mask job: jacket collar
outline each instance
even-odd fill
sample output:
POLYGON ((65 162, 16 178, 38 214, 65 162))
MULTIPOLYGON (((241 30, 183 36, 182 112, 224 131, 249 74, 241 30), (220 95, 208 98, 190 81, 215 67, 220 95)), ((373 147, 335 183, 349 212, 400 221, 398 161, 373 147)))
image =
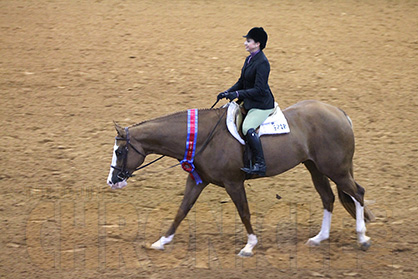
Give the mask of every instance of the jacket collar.
POLYGON ((261 55, 263 52, 261 50, 259 51, 254 54, 251 53, 247 58, 247 64, 249 64, 253 61, 257 59, 263 55, 261 55), (248 59, 250 59, 249 63, 248 60, 248 59))
POLYGON ((254 56, 255 56, 261 51, 259 48, 259 50, 252 53, 249 54, 254 58, 254 56))

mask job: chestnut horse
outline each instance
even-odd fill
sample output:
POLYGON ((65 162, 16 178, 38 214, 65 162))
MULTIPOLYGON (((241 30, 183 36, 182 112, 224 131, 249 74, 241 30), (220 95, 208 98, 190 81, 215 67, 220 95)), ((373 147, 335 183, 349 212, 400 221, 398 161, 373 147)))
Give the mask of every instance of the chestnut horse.
MULTIPOLYGON (((350 118, 341 110, 333 106, 316 101, 302 101, 283 110, 291 130, 289 134, 275 135, 266 135, 261 137, 267 168, 266 176, 277 175, 303 163, 310 172, 314 185, 322 200, 324 212, 321 230, 317 235, 309 239, 307 244, 313 246, 319 245, 321 241, 329 238, 332 214, 335 197, 330 186, 329 178, 337 185, 338 195, 344 207, 356 221, 356 230, 359 244, 362 249, 367 249, 371 242, 366 233, 365 221, 369 221, 374 217, 364 204, 364 189, 353 178, 354 135, 350 118)), ((173 222, 166 234, 153 244, 151 248, 163 250, 165 245, 171 242, 178 226, 188 213, 205 187, 210 183, 223 187, 234 203, 248 234, 248 241, 245 247, 240 251, 239 256, 247 257, 253 255, 252 251, 257 242, 250 220, 250 213, 244 186, 245 173, 240 170, 244 166, 243 157, 244 147, 228 132, 225 120, 226 108, 198 110, 198 134, 196 140, 196 156, 194 160, 195 169, 203 182, 198 184, 188 175, 184 196, 173 222)), ((148 154, 159 154, 182 160, 185 153, 185 144, 187 136, 187 119, 188 112, 184 111, 147 121, 125 128, 115 124, 118 135, 116 139, 108 183, 114 189, 126 186, 127 180, 142 163, 148 154)))

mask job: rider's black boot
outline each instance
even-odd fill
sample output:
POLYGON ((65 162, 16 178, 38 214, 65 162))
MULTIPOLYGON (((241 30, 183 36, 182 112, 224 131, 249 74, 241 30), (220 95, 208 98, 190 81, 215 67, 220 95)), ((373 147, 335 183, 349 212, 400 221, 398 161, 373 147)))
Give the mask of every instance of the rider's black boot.
POLYGON ((258 135, 257 134, 254 129, 251 129, 247 131, 246 138, 246 142, 249 146, 255 158, 255 162, 253 166, 249 168, 247 167, 242 168, 243 171, 249 174, 256 174, 260 176, 265 176, 266 170, 266 166, 263 152, 261 142, 258 135))

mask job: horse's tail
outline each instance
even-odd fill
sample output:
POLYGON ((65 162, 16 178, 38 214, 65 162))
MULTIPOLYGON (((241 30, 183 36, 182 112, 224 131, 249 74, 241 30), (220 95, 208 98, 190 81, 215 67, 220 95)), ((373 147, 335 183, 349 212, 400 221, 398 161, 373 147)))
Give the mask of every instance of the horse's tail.
MULTIPOLYGON (((338 196, 343 206, 351 216, 355 219, 356 219, 356 211, 355 204, 351 196, 345 193, 339 189, 337 187, 338 191, 338 196)), ((366 222, 371 222, 375 220, 374 214, 370 211, 366 205, 364 207, 364 217, 366 222)))

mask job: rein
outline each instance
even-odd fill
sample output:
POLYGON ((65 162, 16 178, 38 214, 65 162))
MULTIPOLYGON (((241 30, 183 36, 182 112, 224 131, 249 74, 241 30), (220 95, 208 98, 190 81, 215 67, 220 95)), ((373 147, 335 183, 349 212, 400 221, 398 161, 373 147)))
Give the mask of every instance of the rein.
MULTIPOLYGON (((205 141, 202 147, 197 151, 195 156, 196 156, 202 152, 207 146, 212 138, 216 129, 221 122, 222 119, 225 115, 227 111, 226 109, 219 119, 214 127, 211 131, 211 132, 205 141)), ((216 105, 216 104, 218 101, 214 104, 216 105)))
MULTIPOLYGON (((127 163, 128 145, 137 153, 145 158, 147 156, 137 149, 130 141, 129 128, 125 126, 126 138, 119 137, 115 137, 116 140, 122 140, 127 142, 127 143, 122 153, 123 157, 123 163, 122 168, 117 167, 111 165, 112 168, 119 171, 118 178, 125 180, 130 177, 134 176, 132 173, 147 167, 151 165, 165 157, 165 155, 161 155, 161 156, 146 164, 137 168, 130 173, 129 172, 126 167, 127 163)), ((227 111, 225 110, 208 136, 205 141, 203 145, 195 154, 195 156, 199 155, 207 146, 213 137, 215 131, 221 122, 227 111)), ((174 165, 163 170, 154 173, 158 173, 172 168, 182 164, 178 163, 174 165)), ((219 102, 218 98, 217 101, 212 105, 211 109, 219 102)))

